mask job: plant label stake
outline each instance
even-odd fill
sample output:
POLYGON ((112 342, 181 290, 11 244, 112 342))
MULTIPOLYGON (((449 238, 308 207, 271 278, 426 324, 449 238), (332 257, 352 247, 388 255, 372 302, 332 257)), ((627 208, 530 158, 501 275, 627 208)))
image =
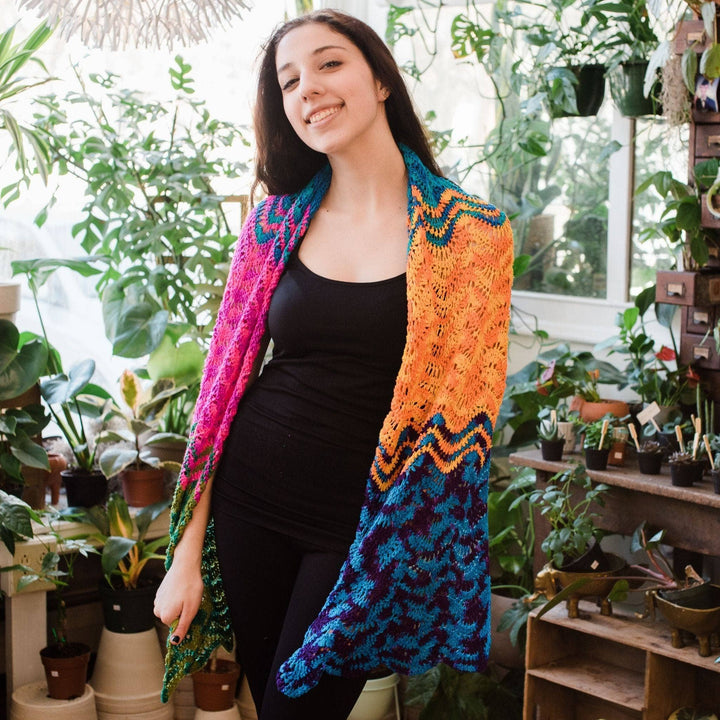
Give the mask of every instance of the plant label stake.
POLYGON ((634 424, 630 423, 627 425, 630 435, 633 440, 635 445, 638 452, 640 452, 640 447, 638 439, 637 431, 634 424))
POLYGON ((682 430, 680 426, 676 425, 675 430, 676 437, 678 441, 680 452, 685 452, 685 448, 683 440, 682 430))

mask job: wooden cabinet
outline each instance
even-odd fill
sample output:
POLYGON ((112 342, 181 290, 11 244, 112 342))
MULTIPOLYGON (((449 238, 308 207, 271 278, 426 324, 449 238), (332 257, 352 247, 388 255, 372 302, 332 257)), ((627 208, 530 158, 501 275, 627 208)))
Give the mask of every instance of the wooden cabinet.
POLYGON ((541 618, 531 615, 528 624, 527 662, 525 692, 524 720, 665 720, 673 710, 683 706, 700 706, 720 711, 720 665, 714 662, 717 652, 707 658, 699 657, 696 643, 677 650, 671 646, 669 627, 659 618, 654 622, 616 614, 611 617, 602 616, 594 605, 582 602, 582 617, 569 620, 564 604, 558 605, 541 618))

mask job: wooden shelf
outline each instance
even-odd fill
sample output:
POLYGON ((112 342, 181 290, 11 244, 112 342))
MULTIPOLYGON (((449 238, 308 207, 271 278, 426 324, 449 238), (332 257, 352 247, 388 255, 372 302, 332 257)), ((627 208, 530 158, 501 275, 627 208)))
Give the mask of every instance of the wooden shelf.
POLYGON ((564 605, 557 606, 541 618, 531 615, 528 626, 527 663, 524 720, 579 720, 602 717, 606 720, 665 720, 673 710, 684 705, 699 704, 720 711, 720 665, 714 662, 717 652, 706 658, 700 657, 696 643, 677 650, 671 646, 669 626, 662 620, 651 621, 617 613, 610 617, 602 616, 594 604, 581 602, 581 618, 569 619, 564 605))

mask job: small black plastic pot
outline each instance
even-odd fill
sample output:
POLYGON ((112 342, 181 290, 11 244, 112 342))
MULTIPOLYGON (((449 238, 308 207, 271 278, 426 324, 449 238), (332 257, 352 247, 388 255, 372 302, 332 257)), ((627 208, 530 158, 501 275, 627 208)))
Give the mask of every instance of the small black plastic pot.
POLYGON ((684 487, 691 487, 695 482, 699 482, 702 478, 704 468, 704 464, 700 459, 695 461, 680 463, 670 463, 671 484, 675 486, 684 487))
POLYGON ((604 470, 607 468, 610 449, 608 448, 599 449, 586 447, 584 450, 586 468, 589 470, 604 470))
POLYGON ((104 580, 100 583, 100 596, 105 628, 113 632, 120 633, 134 633, 146 631, 155 627, 155 619, 153 609, 155 595, 159 584, 159 580, 153 579, 135 589, 115 588, 110 588, 104 580))
POLYGON ((543 460, 552 461, 559 461, 562 459, 562 455, 565 441, 562 437, 554 440, 541 439, 541 453, 543 460))
POLYGON ((563 565, 560 569, 564 572, 594 572, 605 571, 609 569, 610 565, 608 557, 602 549, 599 542, 592 538, 585 553, 578 557, 571 560, 563 565))
POLYGON ((642 474, 651 475, 656 475, 660 473, 663 460, 663 454, 660 452, 638 452, 637 455, 639 469, 642 474))

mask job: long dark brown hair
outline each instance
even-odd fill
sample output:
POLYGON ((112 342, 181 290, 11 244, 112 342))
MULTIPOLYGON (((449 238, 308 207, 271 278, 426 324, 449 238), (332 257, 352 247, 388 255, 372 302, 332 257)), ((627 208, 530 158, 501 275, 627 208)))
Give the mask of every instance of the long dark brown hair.
POLYGON ((425 166, 438 176, 442 174, 432 154, 427 134, 414 109, 413 104, 397 65, 387 46, 370 26, 354 17, 334 10, 319 10, 288 21, 277 28, 265 45, 260 66, 254 117, 254 128, 257 147, 253 191, 261 184, 269 194, 283 194, 296 192, 306 185, 327 160, 326 155, 310 148, 297 136, 285 114, 281 89, 278 82, 276 68, 276 53, 279 42, 292 30, 310 23, 323 23, 350 40, 362 53, 369 65, 376 80, 391 92, 385 103, 387 119, 395 141, 406 145, 416 153, 425 166))

